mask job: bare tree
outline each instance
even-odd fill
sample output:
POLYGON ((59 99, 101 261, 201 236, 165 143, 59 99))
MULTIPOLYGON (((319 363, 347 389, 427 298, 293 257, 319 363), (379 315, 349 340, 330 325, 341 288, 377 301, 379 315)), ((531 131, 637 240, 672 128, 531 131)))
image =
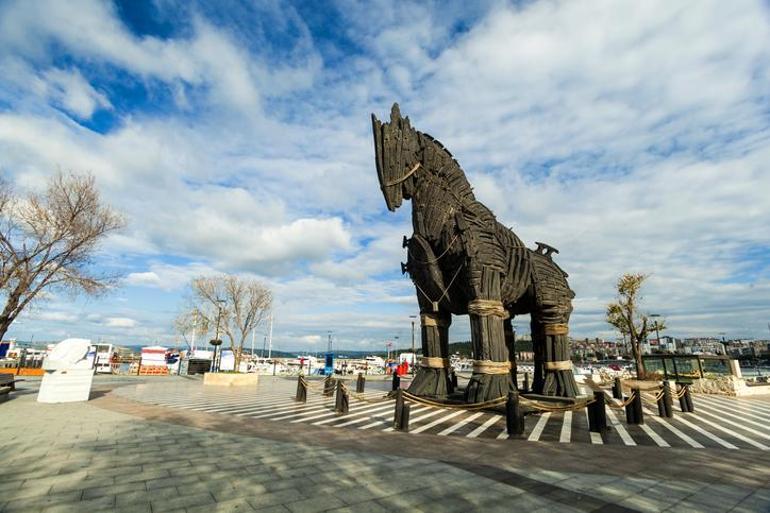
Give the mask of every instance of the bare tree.
POLYGON ((93 258, 99 244, 110 233, 124 226, 123 217, 102 201, 93 176, 68 173, 57 173, 49 181, 43 193, 16 194, 7 181, 0 179, 0 293, 6 300, 0 316, 0 339, 23 310, 46 289, 61 289, 94 295, 104 291, 114 281, 109 277, 95 273, 92 268, 93 258))
POLYGON ((272 293, 265 285, 254 279, 224 274, 212 276, 204 276, 193 279, 191 283, 193 308, 197 309, 206 320, 210 328, 217 329, 226 334, 235 358, 235 368, 238 369, 243 352, 243 347, 248 335, 264 320, 272 305, 272 293))
MULTIPOLYGON (((642 356, 641 345, 647 338, 649 332, 654 329, 655 324, 650 324, 648 316, 640 312, 639 303, 642 298, 640 294, 641 288, 648 275, 627 273, 620 277, 616 286, 618 294, 616 301, 607 305, 606 312, 606 321, 620 331, 623 336, 628 336, 630 343, 638 377, 644 379, 645 371, 642 356)), ((664 321, 658 321, 657 327, 660 331, 665 329, 664 321)))
POLYGON ((186 345, 191 349, 195 334, 205 337, 210 329, 208 319, 202 314, 198 308, 194 307, 180 313, 174 320, 174 328, 182 337, 186 345), (187 339, 190 334, 191 338, 187 339))

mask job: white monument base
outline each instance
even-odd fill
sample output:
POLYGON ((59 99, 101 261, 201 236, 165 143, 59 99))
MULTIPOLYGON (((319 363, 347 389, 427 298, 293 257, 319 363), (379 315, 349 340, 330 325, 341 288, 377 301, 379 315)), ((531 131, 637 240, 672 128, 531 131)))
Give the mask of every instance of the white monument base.
POLYGON ((66 339, 56 345, 43 362, 44 375, 40 387, 37 400, 44 403, 60 403, 65 402, 88 401, 94 374, 93 360, 89 359, 90 341, 86 339, 66 339))
POLYGON ((58 403, 84 401, 89 400, 94 373, 93 369, 87 368, 85 369, 53 370, 54 371, 46 370, 42 380, 37 400, 38 402, 47 403, 58 403))

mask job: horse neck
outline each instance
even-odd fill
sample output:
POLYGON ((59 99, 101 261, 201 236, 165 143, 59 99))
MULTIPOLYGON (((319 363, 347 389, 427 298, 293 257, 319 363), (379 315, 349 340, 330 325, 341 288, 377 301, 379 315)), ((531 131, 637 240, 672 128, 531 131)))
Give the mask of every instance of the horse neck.
POLYGON ((474 202, 475 198, 463 171, 458 164, 447 151, 440 146, 433 143, 430 147, 426 147, 420 169, 415 175, 413 183, 414 191, 412 195, 413 223, 415 232, 430 240, 439 240, 443 232, 454 226, 454 221, 451 211, 456 212, 460 211, 463 204, 474 202))

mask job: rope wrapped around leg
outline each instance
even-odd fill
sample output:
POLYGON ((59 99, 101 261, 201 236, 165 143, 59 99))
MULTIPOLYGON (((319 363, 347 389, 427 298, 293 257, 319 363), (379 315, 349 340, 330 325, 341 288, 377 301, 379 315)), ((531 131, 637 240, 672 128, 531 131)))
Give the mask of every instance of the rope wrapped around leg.
POLYGON ((436 368, 440 369, 445 368, 449 368, 449 361, 447 358, 435 357, 429 357, 425 356, 420 358, 419 363, 421 367, 428 368, 436 368))
POLYGON ((505 319, 509 317, 507 310, 504 307, 501 301, 488 299, 476 299, 468 303, 468 313, 471 314, 483 317, 493 316, 505 319))
POLYGON ((488 360, 473 360, 473 373, 478 374, 487 374, 491 375, 508 374, 511 368, 511 361, 500 362, 488 360))
POLYGON ((438 314, 428 313, 422 313, 420 317, 421 319, 421 325, 427 327, 445 327, 449 326, 450 322, 447 318, 442 317, 438 314))

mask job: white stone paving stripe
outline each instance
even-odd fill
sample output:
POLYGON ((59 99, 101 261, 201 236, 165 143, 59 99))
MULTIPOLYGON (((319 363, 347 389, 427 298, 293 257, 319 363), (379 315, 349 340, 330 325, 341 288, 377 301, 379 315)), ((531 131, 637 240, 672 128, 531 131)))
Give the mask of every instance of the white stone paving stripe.
POLYGON ((571 439, 571 435, 572 421, 573 411, 565 411, 563 416, 563 420, 560 434, 559 443, 569 443, 571 439))
MULTIPOLYGON (((699 405, 700 409, 706 410, 704 413, 710 412, 715 414, 727 416, 755 426, 761 428, 766 431, 770 431, 770 422, 767 421, 763 422, 759 422, 745 418, 745 414, 739 415, 721 409, 710 407, 712 406, 699 405)), ((766 434, 759 434, 759 436, 770 439, 770 435, 766 434)), ((695 412, 698 412, 697 408, 695 412)), ((725 422, 729 422, 726 419, 725 422)))
POLYGON ((442 431, 437 434, 439 436, 446 436, 461 428, 484 414, 481 412, 477 412, 467 417, 454 425, 449 427, 442 431))
POLYGON ((761 438, 770 439, 770 435, 758 431, 754 429, 711 413, 704 411, 700 411, 696 416, 699 420, 715 427, 730 434, 734 437, 744 441, 758 448, 765 450, 770 450, 770 447, 755 441, 738 433, 733 429, 726 427, 724 427, 711 421, 706 420, 701 416, 705 415, 718 420, 723 423, 729 424, 761 438))
POLYGON ((627 446, 636 446, 636 443, 626 429, 618 420, 613 410, 608 406, 605 407, 607 416, 609 419, 612 426, 618 434, 623 442, 627 446))
MULTIPOLYGON (((716 404, 719 408, 726 408, 740 413, 746 416, 767 422, 770 422, 770 404, 763 410, 756 410, 750 407, 746 407, 734 401, 729 401, 713 398, 711 402, 716 404)), ((697 412, 698 407, 704 404, 705 400, 700 398, 693 402, 697 412)))
POLYGON ((528 437, 528 441, 538 441, 551 415, 551 412, 546 412, 541 415, 532 431, 528 437))
POLYGON ((264 412, 272 411, 278 409, 288 410, 294 408, 305 408, 322 404, 330 404, 330 398, 323 397, 321 398, 309 399, 304 403, 292 401, 294 399, 285 399, 283 400, 268 406, 255 406, 248 408, 243 408, 236 411, 227 412, 238 416, 252 416, 264 412))
POLYGON ((645 408, 645 413, 651 418, 656 421, 681 439, 690 446, 694 448, 704 448, 704 446, 674 426, 665 419, 658 416, 653 412, 649 409, 645 408))
POLYGON ((660 447, 671 447, 669 443, 665 441, 662 437, 646 424, 640 424, 639 426, 656 444, 660 447))
POLYGON ((506 428, 503 429, 500 434, 497 435, 496 439, 508 439, 509 437, 509 435, 507 431, 507 425, 506 428))
POLYGON ((489 428, 500 420, 501 416, 493 414, 493 416, 482 424, 466 435, 466 438, 476 438, 489 428))
MULTIPOLYGON (((304 415, 298 415, 300 418, 291 421, 290 423, 308 422, 309 421, 332 416, 336 416, 336 418, 340 418, 344 416, 333 410, 329 412, 327 407, 325 410, 326 412, 306 418, 306 414, 304 415)), ((359 404, 357 405, 349 406, 349 411, 347 415, 353 415, 357 411, 368 406, 365 404, 359 404)), ((281 420, 279 419, 269 419, 272 421, 281 420)), ((332 421, 337 419, 331 419, 332 421)))
MULTIPOLYGON (((270 399, 255 400, 253 399, 248 402, 242 402, 225 406, 217 405, 211 405, 207 407, 200 406, 195 409, 212 413, 234 413, 250 409, 261 407, 265 407, 288 402, 286 398, 271 397, 270 399)), ((292 399, 287 399, 295 404, 300 404, 295 402, 292 399)))
MULTIPOLYGON (((410 424, 418 422, 434 416, 441 413, 446 410, 438 409, 440 410, 433 411, 419 417, 410 418, 410 424)), ((389 427, 382 430, 384 431, 394 431, 394 427, 389 427)), ((410 430, 411 433, 411 427, 410 430)), ((410 413, 411 415, 411 410, 410 413)))
MULTIPOLYGON (((389 422, 385 419, 377 421, 358 428, 360 430, 364 430, 379 426, 382 426, 384 422, 389 422)), ((425 410, 434 409, 429 406, 424 406, 410 411, 410 415, 425 410)))
MULTIPOLYGON (((738 449, 738 447, 731 443, 704 429, 697 425, 690 422, 683 417, 688 414, 683 414, 675 417, 676 421, 679 422, 703 435, 719 444, 724 447, 730 449, 738 449)), ((691 418, 695 418, 695 414, 693 413, 691 418)))
POLYGON ((590 426, 589 419, 588 408, 585 409, 587 423, 589 426, 589 432, 592 445, 593 444, 602 444, 604 443, 600 433, 590 431, 590 426))
POLYGON ((413 430, 410 429, 410 433, 420 433, 429 429, 461 414, 464 413, 461 409, 456 411, 452 412, 445 416, 417 428, 413 430))
MULTIPOLYGON (((364 410, 356 411, 345 416, 344 418, 357 417, 357 416, 369 414, 381 411, 385 411, 391 408, 394 408, 394 404, 393 403, 385 405, 381 404, 364 410)), ((332 418, 311 423, 314 425, 324 425, 335 421, 340 419, 332 418)), ((351 424, 349 422, 345 422, 336 426, 337 427, 351 424)), ((371 417, 365 417, 359 420, 363 421, 371 417)))
MULTIPOLYGON (((242 416, 256 419, 269 417, 284 414, 291 411, 293 413, 305 411, 309 407, 315 407, 318 402, 311 405, 299 403, 298 405, 287 406, 283 407, 274 407, 256 415, 249 412, 234 414, 237 416, 242 416)), ((331 402, 327 404, 332 404, 331 402)))
MULTIPOLYGON (((331 403, 297 412, 292 412, 281 414, 277 417, 269 418, 272 421, 276 421, 285 420, 298 417, 302 417, 315 414, 321 412, 329 412, 329 408, 334 406, 331 403)), ((267 416, 272 417, 272 415, 267 416)))

